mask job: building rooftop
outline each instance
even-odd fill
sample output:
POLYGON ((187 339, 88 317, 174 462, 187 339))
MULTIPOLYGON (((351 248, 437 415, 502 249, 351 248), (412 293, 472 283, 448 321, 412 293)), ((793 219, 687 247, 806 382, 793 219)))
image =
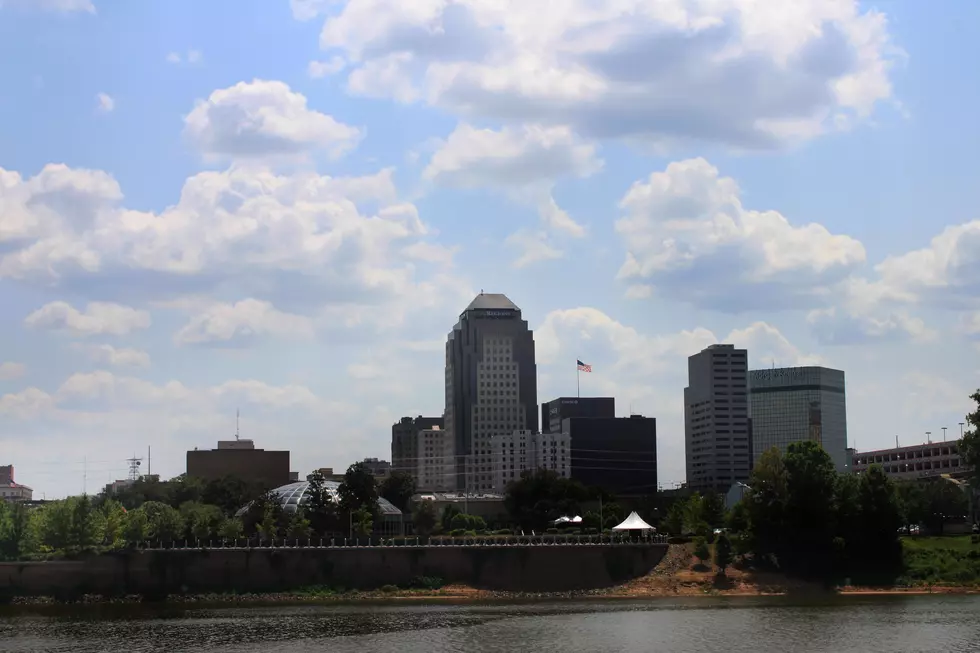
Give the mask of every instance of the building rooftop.
POLYGON ((506 295, 497 293, 481 293, 467 306, 464 312, 472 310, 510 310, 521 311, 506 295))

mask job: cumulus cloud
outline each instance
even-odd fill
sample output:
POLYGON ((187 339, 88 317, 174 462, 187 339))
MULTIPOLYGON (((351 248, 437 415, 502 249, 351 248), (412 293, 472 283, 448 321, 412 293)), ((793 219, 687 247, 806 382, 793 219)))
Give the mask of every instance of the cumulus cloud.
POLYGON ((26 370, 26 366, 21 363, 7 361, 5 362, 0 362, 0 381, 7 381, 19 378, 25 374, 26 370))
POLYGON ((0 234, 0 277, 73 290, 115 301, 130 302, 167 299, 190 294, 229 293, 272 302, 278 307, 332 305, 380 305, 390 300, 413 302, 422 291, 445 296, 438 284, 456 281, 443 275, 452 259, 447 253, 440 263, 421 266, 416 262, 422 243, 433 256, 441 246, 432 240, 414 205, 400 201, 389 170, 361 177, 330 177, 304 172, 281 176, 262 168, 241 167, 200 173, 186 180, 177 203, 156 214, 120 207, 121 190, 107 174, 49 165, 36 177, 24 181, 18 174, 0 171, 0 197, 5 209, 0 234))
POLYGON ((100 335, 126 335, 133 331, 148 328, 151 322, 149 312, 118 304, 103 302, 91 302, 85 307, 84 311, 80 311, 64 301, 56 301, 47 304, 28 315, 23 322, 29 328, 62 332, 75 337, 84 337, 100 335))
MULTIPOLYGON (((867 117, 879 101, 891 99, 890 65, 898 50, 891 45, 885 14, 861 8, 857 0, 808 0, 779 4, 722 0, 711 2, 624 0, 563 0, 557 4, 506 0, 437 0, 421 3, 391 3, 378 0, 347 0, 340 11, 327 16, 320 38, 321 48, 344 56, 353 65, 347 81, 351 92, 409 102, 420 100, 461 115, 502 121, 567 125, 586 136, 600 138, 628 137, 652 141, 691 139, 751 148, 769 148, 803 140, 867 117)), ((297 18, 311 19, 324 7, 324 3, 295 1, 292 8, 297 18)))
POLYGON ((210 307, 202 313, 194 316, 188 323, 175 334, 174 341, 179 345, 199 345, 210 344, 243 345, 263 336, 274 336, 288 338, 312 338, 314 334, 313 322, 309 317, 280 312, 271 303, 254 299, 246 299, 232 304, 218 304, 210 307))
POLYGON ((586 230, 557 205, 551 192, 557 179, 567 176, 586 177, 600 170, 603 162, 597 157, 595 145, 581 140, 566 127, 543 127, 534 125, 500 130, 478 129, 466 124, 458 126, 433 155, 422 176, 426 179, 444 185, 466 188, 502 188, 513 198, 536 206, 543 223, 551 229, 576 237, 582 237, 586 230))
POLYGON ((626 215, 615 226, 628 252, 619 273, 619 279, 655 286, 659 292, 704 308, 732 311, 768 308, 804 307, 825 300, 832 285, 843 280, 866 260, 862 244, 849 236, 831 234, 822 224, 793 225, 778 212, 746 209, 741 202, 740 190, 734 179, 719 176, 718 170, 702 158, 670 163, 665 170, 633 184, 619 204, 626 215))
POLYGON ((114 367, 148 368, 151 362, 150 355, 146 352, 138 349, 122 347, 116 347, 106 344, 86 344, 76 343, 73 348, 87 355, 93 362, 114 367))
POLYGON ((980 219, 968 223, 946 227, 942 232, 933 238, 929 246, 903 254, 890 256, 874 267, 879 278, 870 287, 880 298, 912 303, 919 302, 955 309, 975 309, 980 307, 980 219))
POLYGON ((194 108, 184 119, 184 134, 192 144, 207 156, 219 158, 244 159, 259 159, 273 157, 297 157, 322 152, 335 159, 354 149, 362 135, 360 129, 341 123, 329 115, 307 108, 307 98, 280 81, 256 80, 249 82, 241 82, 231 87, 214 91, 207 100, 198 101, 194 108))
POLYGON ((0 0, 0 9, 7 7, 26 8, 56 13, 68 13, 81 12, 95 14, 96 8, 92 0, 0 0))

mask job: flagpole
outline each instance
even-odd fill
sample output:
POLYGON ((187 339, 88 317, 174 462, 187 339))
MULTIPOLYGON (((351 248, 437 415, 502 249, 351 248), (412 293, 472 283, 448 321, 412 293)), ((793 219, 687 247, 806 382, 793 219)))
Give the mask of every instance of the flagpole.
POLYGON ((576 369, 577 383, 577 397, 581 398, 580 397, 580 369, 577 361, 576 369))

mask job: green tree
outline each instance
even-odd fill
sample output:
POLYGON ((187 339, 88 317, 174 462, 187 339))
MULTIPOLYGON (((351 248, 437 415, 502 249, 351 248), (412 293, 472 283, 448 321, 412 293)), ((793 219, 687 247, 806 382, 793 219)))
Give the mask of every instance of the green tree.
POLYGON ((582 527, 586 529, 594 529, 598 530, 601 529, 600 514, 595 511, 587 511, 583 516, 582 527))
POLYGON ((836 487, 837 475, 831 458, 816 441, 802 441, 789 444, 784 460, 788 477, 788 492, 784 519, 785 529, 785 544, 780 553, 780 565, 793 571, 820 576, 828 572, 833 557, 836 523, 834 494, 836 487))
POLYGON ((179 509, 183 505, 189 502, 202 503, 203 495, 205 488, 205 482, 198 478, 192 477, 182 474, 165 483, 166 501, 170 506, 179 509))
POLYGON ((717 539, 715 545, 715 566, 717 567, 719 575, 724 575, 727 567, 731 565, 733 561, 733 549, 732 544, 729 538, 726 534, 722 533, 717 539))
POLYGON ((186 538, 190 540, 204 541, 216 536, 224 518, 222 511, 219 507, 194 501, 188 501, 180 505, 180 514, 184 524, 186 538))
POLYGON ((365 507, 354 510, 350 515, 351 523, 351 527, 354 535, 361 537, 370 536, 373 530, 374 516, 372 512, 365 507))
POLYGON ((326 488, 323 473, 316 471, 309 476, 309 485, 307 491, 307 501, 305 505, 305 514, 310 523, 312 532, 321 537, 331 532, 338 532, 342 531, 339 524, 338 507, 331 494, 326 488))
POLYGON ((966 415, 965 419, 969 427, 958 444, 958 450, 964 464, 972 468, 973 472, 972 480, 975 487, 980 487, 980 388, 969 397, 977 404, 977 409, 966 415))
POLYGON ((749 483, 750 489, 744 498, 749 516, 750 532, 750 545, 758 558, 769 559, 776 555, 781 549, 785 515, 788 498, 788 473, 781 454, 777 447, 764 452, 753 468, 749 483))
POLYGON ((225 542, 234 541, 243 536, 243 525, 241 519, 234 517, 228 517, 223 520, 219 528, 218 536, 225 542))
POLYGON ((683 532, 686 509, 686 501, 683 499, 677 499, 671 504, 663 523, 663 527, 667 533, 674 535, 681 535, 683 532))
POLYGON ((279 524, 280 520, 278 512, 271 503, 265 503, 262 515, 260 520, 256 526, 257 532, 263 540, 270 540, 276 538, 279 534, 280 529, 279 524))
POLYGON ((962 489, 953 483, 942 478, 939 478, 923 483, 923 488, 926 513, 924 523, 932 534, 943 535, 945 523, 952 518, 960 518, 966 516, 969 510, 969 501, 962 489))
POLYGON ((416 492, 416 483, 414 478, 411 474, 401 471, 395 471, 382 481, 379 490, 380 495, 404 512, 408 511, 409 503, 412 497, 416 492))
POLYGON ((179 539, 184 533, 184 523, 179 511, 168 504, 154 501, 150 501, 143 504, 140 509, 145 513, 147 522, 146 533, 148 539, 155 541, 173 541, 179 539))
POLYGON ((454 506, 450 504, 444 507, 440 520, 440 527, 443 532, 448 532, 451 528, 450 524, 455 516, 461 512, 454 506))
POLYGON ((30 516, 26 507, 19 503, 10 503, 0 500, 0 560, 17 560, 27 553, 28 545, 28 532, 30 524, 30 516))
POLYGON ((297 539, 305 539, 310 537, 311 533, 310 521, 306 518, 304 510, 298 509, 291 516, 286 534, 287 537, 297 539))
POLYGON ((723 496, 717 493, 711 492, 702 497, 700 509, 701 514, 700 521, 705 522, 711 529, 723 527, 725 521, 725 504, 723 496))
POLYGON ((693 553, 702 565, 705 561, 710 560, 711 555, 710 549, 704 537, 697 537, 695 540, 695 544, 693 553))
POLYGON ((896 489, 900 507, 902 511, 903 523, 910 531, 912 526, 925 524, 929 516, 928 501, 923 483, 916 481, 905 481, 897 484, 896 489))
POLYGON ((725 525, 732 533, 746 533, 749 529, 749 514, 747 506, 743 501, 738 501, 727 514, 725 520, 725 525))
POLYGON ((438 521, 438 516, 433 502, 429 500, 421 500, 417 504, 413 513, 413 523, 415 531, 419 536, 424 538, 429 536, 433 531, 438 521))
POLYGON ((139 545, 147 540, 149 531, 147 513, 141 508, 129 510, 126 515, 123 526, 123 537, 128 545, 132 547, 139 545))
MULTIPOLYGON (((504 506, 511 518, 524 529, 545 529, 560 516, 572 516, 581 514, 581 504, 589 499, 589 491, 578 481, 562 477, 550 470, 539 469, 534 471, 525 471, 519 480, 509 483, 505 492, 504 506)), ((604 510, 604 519, 614 515, 615 506, 609 505, 604 510)))
POLYGON ((375 477, 363 463, 355 463, 350 466, 345 473, 343 481, 338 488, 338 496, 340 500, 340 505, 343 511, 349 514, 361 509, 367 510, 373 516, 377 514, 378 489, 375 477))
POLYGON ((860 532, 857 549, 860 565, 864 568, 878 572, 888 570, 897 570, 900 565, 902 552, 898 532, 903 520, 896 490, 894 484, 879 465, 872 465, 860 478, 858 501, 860 508, 860 532))
POLYGON ((112 547, 116 546, 124 541, 124 531, 126 516, 126 512, 120 503, 112 499, 104 500, 99 508, 101 515, 100 522, 102 526, 101 543, 106 546, 112 547))
POLYGON ((226 476, 219 479, 210 480, 205 484, 201 493, 200 501, 205 504, 217 506, 225 516, 231 516, 269 489, 235 476, 226 476))

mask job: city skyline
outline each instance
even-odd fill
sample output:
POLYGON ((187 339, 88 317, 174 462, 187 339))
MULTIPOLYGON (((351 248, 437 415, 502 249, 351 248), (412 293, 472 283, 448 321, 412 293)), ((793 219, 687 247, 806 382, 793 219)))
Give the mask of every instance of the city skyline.
POLYGON ((880 9, 861 2, 802 0, 774 22, 763 2, 677 3, 677 13, 621 13, 610 0, 570 0, 560 12, 521 2, 502 12, 469 0, 427 14, 391 9, 390 21, 374 22, 363 1, 232 0, 132 3, 86 0, 77 2, 4 2, 0 8, 0 67, 10 101, 0 108, 0 464, 12 464, 38 497, 90 491, 127 475, 125 460, 153 446, 153 472, 170 477, 183 470, 185 452, 232 436, 239 407, 242 437, 315 466, 341 467, 369 456, 388 457, 391 425, 404 415, 442 415, 446 332, 479 290, 507 293, 534 331, 538 401, 576 395, 576 359, 593 366, 581 376, 581 395, 615 397, 620 417, 634 412, 657 417, 659 478, 665 485, 685 479, 683 400, 687 357, 716 342, 748 349, 750 369, 818 365, 847 371, 848 444, 870 450, 957 432, 980 376, 977 181, 980 164, 967 144, 980 140, 980 90, 971 81, 980 46, 964 27, 980 23, 980 6, 963 2, 956 12, 930 11, 929 3, 897 0, 880 9))

